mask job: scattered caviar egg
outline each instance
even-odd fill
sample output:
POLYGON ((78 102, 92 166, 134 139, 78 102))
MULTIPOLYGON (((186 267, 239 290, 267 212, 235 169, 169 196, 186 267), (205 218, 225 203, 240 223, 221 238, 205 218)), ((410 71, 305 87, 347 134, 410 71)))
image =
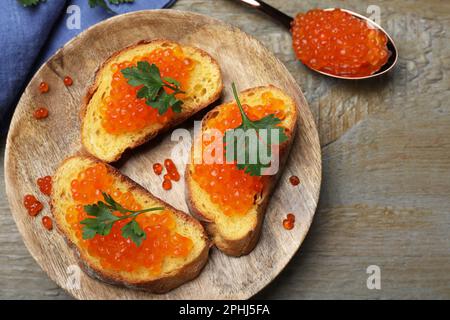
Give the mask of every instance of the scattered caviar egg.
MULTIPOLYGON (((173 213, 167 210, 152 214, 141 214, 136 217, 136 221, 146 234, 146 237, 139 246, 129 239, 123 237, 121 229, 132 220, 128 219, 121 220, 114 223, 109 234, 105 236, 96 234, 92 239, 83 239, 81 221, 89 217, 84 210, 84 205, 104 200, 101 192, 107 193, 124 208, 135 211, 144 209, 130 191, 120 189, 115 186, 114 181, 105 164, 97 164, 83 170, 71 183, 71 193, 75 204, 69 207, 66 212, 65 219, 75 232, 79 245, 86 249, 89 254, 97 258, 102 266, 110 270, 136 272, 147 270, 154 274, 160 274, 165 258, 184 258, 189 255, 193 247, 193 243, 191 239, 175 231, 177 222, 173 213)), ((123 214, 118 212, 113 212, 114 216, 123 214)))
POLYGON ((28 194, 24 196, 24 205, 28 212, 30 216, 36 216, 43 208, 43 207, 42 203, 35 198, 35 196, 28 194))
POLYGON ((71 86, 73 84, 73 80, 70 76, 66 76, 63 81, 66 87, 67 86, 71 86))
POLYGON ((305 13, 301 13, 296 16, 292 25, 293 45, 297 58, 310 68, 338 76, 359 77, 371 75, 380 69, 388 60, 390 53, 387 47, 387 37, 382 31, 372 27, 365 21, 356 17, 340 9, 328 10, 315 9, 305 13))
POLYGON ((45 82, 41 82, 39 86, 39 91, 42 93, 47 93, 49 90, 49 85, 45 82))
MULTIPOLYGON (((235 163, 207 163, 205 160, 203 163, 195 164, 192 174, 193 179, 209 194, 211 201, 219 206, 225 214, 229 216, 238 215, 245 215, 254 206, 255 202, 260 195, 266 183, 266 177, 262 176, 252 176, 243 170, 238 169, 235 163)), ((261 94, 262 105, 251 106, 244 104, 243 108, 248 117, 253 121, 258 120, 272 113, 281 120, 285 118, 283 101, 274 97, 271 92, 265 92, 261 94)), ((232 103, 222 107, 222 111, 215 117, 208 120, 207 126, 218 130, 223 134, 228 129, 233 129, 241 125, 241 115, 236 104, 232 103)), ((212 142, 205 139, 203 141, 203 150, 212 142)))
POLYGON ((53 229, 53 223, 51 218, 47 216, 45 216, 42 218, 42 222, 45 228, 50 231, 51 230, 53 229))
POLYGON ((294 175, 289 178, 290 183, 294 186, 296 186, 300 184, 300 179, 296 176, 294 175))
MULTIPOLYGON (((171 159, 165 159, 164 164, 165 167, 168 173, 168 177, 167 179, 170 179, 174 181, 178 181, 180 180, 180 176, 175 164, 171 159)), ((165 178, 166 179, 166 175, 165 178)))
POLYGON ((41 107, 37 109, 36 109, 33 114, 35 118, 39 120, 42 119, 47 118, 49 113, 48 109, 44 108, 45 107, 41 107))
POLYGON ((288 215, 287 213, 286 219, 283 220, 283 226, 286 230, 290 230, 294 228, 295 222, 295 215, 291 213, 289 213, 288 215))
POLYGON ((291 213, 290 213, 288 214, 287 215, 287 219, 293 221, 295 221, 295 215, 291 213))
POLYGON ((159 163, 155 163, 153 166, 153 170, 156 175, 161 175, 161 174, 163 170, 163 166, 159 163))
POLYGON ((162 184, 164 190, 170 190, 172 187, 172 183, 170 179, 164 179, 163 183, 162 184))
POLYGON ((295 222, 289 219, 284 219, 283 222, 283 227, 287 230, 292 230, 294 228, 295 222))
POLYGON ((50 176, 46 176, 44 177, 38 178, 37 183, 39 188, 42 193, 49 196, 51 194, 52 182, 52 177, 50 176))
MULTIPOLYGON (((109 95, 105 95, 101 103, 102 125, 106 131, 112 134, 120 134, 139 131, 152 124, 164 124, 171 120, 174 114, 171 107, 164 114, 160 115, 157 109, 146 104, 146 98, 137 98, 137 93, 140 87, 132 87, 122 73, 125 68, 136 66, 139 61, 145 61, 151 64, 155 64, 160 71, 162 77, 169 77, 176 80, 180 83, 180 88, 183 92, 187 87, 190 79, 190 75, 196 63, 185 56, 181 47, 176 47, 158 48, 142 56, 137 57, 130 61, 122 61, 118 63, 114 63, 110 67, 113 74, 111 82, 109 95)), ((182 98, 184 94, 177 94, 177 98, 182 98)))

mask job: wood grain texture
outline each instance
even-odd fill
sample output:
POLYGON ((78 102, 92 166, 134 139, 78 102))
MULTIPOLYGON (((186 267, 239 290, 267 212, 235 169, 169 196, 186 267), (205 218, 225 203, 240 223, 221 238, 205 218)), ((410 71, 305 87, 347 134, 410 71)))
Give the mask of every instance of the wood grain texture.
MULTIPOLYGON (((27 247, 32 255, 53 280, 76 298, 86 299, 246 299, 251 297, 278 275, 298 249, 308 230, 318 202, 321 176, 321 159, 318 135, 312 115, 299 88, 285 67, 257 41, 238 30, 216 20, 196 14, 171 10, 138 12, 113 18, 88 30, 66 45, 37 72, 26 89, 17 107, 10 126, 5 153, 5 173, 6 189, 13 215, 27 247), (40 218, 30 218, 22 204, 23 196, 29 193, 38 194, 35 182, 38 177, 52 174, 61 160, 80 151, 79 108, 86 89, 99 65, 111 54, 142 39, 165 38, 205 50, 217 60, 222 70, 226 89, 223 93, 223 101, 232 100, 230 87, 233 80, 240 89, 270 84, 283 88, 295 100, 298 110, 298 132, 293 144, 291 155, 268 208, 261 238, 256 248, 249 255, 239 258, 229 257, 216 250, 212 251, 208 263, 198 278, 162 295, 111 286, 82 274, 80 289, 67 287, 71 274, 68 268, 76 263, 76 258, 59 233, 46 231, 41 224, 40 218), (33 120, 32 112, 35 105, 46 105, 50 113, 49 118, 42 121, 33 120), (296 212, 296 227, 291 231, 284 230, 282 222, 288 212, 296 212), (40 82, 46 80, 51 90, 43 95, 36 90, 40 82), (295 173, 302 182, 300 187, 293 187, 287 178, 295 173), (65 87, 62 80, 67 73, 75 80, 73 87, 65 87), (106 38, 104 34, 115 35, 106 38)), ((152 165, 167 158, 175 159, 179 168, 186 167, 175 150, 190 150, 190 141, 173 141, 171 134, 165 134, 158 139, 128 153, 116 164, 123 173, 175 207, 186 212, 187 206, 184 197, 184 182, 176 183, 170 193, 161 189, 161 177, 154 175, 152 165)), ((192 120, 184 128, 193 131, 192 120)), ((42 214, 50 214, 47 206, 42 214)))
MULTIPOLYGON (((229 22, 257 38, 284 63, 303 90, 318 126, 322 146, 323 164, 323 180, 319 207, 308 235, 301 249, 277 278, 255 298, 290 299, 386 299, 393 298, 450 299, 450 176, 450 58, 449 54, 450 2, 437 0, 421 1, 387 0, 373 1, 349 0, 266 0, 271 4, 292 15, 316 7, 343 7, 365 14, 369 5, 377 4, 380 8, 381 24, 393 37, 399 49, 399 65, 387 77, 366 82, 348 82, 329 79, 311 72, 296 60, 291 48, 291 38, 284 28, 256 11, 236 4, 230 0, 179 0, 174 8, 198 12, 229 22), (373 264, 381 267, 382 290, 369 290, 366 286, 366 267, 373 264)), ((64 299, 69 297, 38 266, 25 248, 11 216, 4 191, 3 173, 0 169, 0 298, 64 299)))

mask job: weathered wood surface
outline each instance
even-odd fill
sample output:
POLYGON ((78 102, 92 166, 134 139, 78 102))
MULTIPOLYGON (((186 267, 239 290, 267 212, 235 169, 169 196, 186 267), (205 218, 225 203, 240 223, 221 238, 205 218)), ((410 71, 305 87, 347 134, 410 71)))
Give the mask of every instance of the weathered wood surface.
MULTIPOLYGON (((175 8, 200 12, 231 23, 259 39, 284 62, 302 88, 317 123, 322 144, 323 166, 323 179, 319 207, 308 235, 300 250, 277 279, 255 297, 266 298, 309 299, 314 298, 450 298, 450 108, 449 51, 450 3, 442 1, 376 1, 381 10, 381 24, 391 33, 399 49, 400 59, 397 68, 387 77, 365 82, 348 82, 328 79, 312 73, 296 61, 291 50, 289 34, 280 26, 258 13, 226 0, 180 0, 175 8), (381 290, 369 290, 366 286, 366 267, 377 264, 381 269, 381 290)), ((0 191, 0 297, 65 299, 67 295, 53 283, 37 265, 24 247, 11 216, 2 185, 0 191)), ((364 14, 371 1, 331 1, 267 0, 291 15, 315 7, 344 7, 364 14)))

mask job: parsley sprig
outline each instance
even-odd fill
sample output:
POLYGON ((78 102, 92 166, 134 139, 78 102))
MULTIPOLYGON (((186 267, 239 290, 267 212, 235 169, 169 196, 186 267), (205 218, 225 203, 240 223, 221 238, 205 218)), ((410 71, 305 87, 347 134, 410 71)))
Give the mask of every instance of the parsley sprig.
POLYGON ((25 7, 32 6, 34 6, 42 2, 45 2, 45 0, 18 0, 20 4, 21 4, 25 7))
MULTIPOLYGON (((107 12, 115 14, 116 12, 114 11, 107 5, 106 0, 88 0, 89 6, 92 8, 98 6, 106 10, 107 12)), ((133 0, 109 0, 107 1, 111 4, 118 5, 124 3, 131 3, 135 1, 133 0)))
MULTIPOLYGON (((91 8, 98 6, 102 8, 111 13, 116 13, 107 5, 106 0, 88 0, 88 3, 91 8)), ((47 0, 18 0, 20 4, 21 4, 25 7, 31 6, 35 6, 42 2, 44 2, 47 0)), ((118 5, 124 3, 131 3, 135 1, 133 0, 108 0, 109 3, 114 5, 118 5)))
POLYGON ((136 217, 141 214, 147 212, 164 210, 164 207, 156 207, 142 210, 134 211, 125 208, 118 203, 109 195, 103 192, 104 201, 99 201, 95 204, 84 206, 84 210, 88 215, 94 217, 83 219, 80 223, 84 225, 82 231, 82 235, 83 239, 92 239, 97 234, 104 236, 109 234, 114 224, 118 221, 126 219, 130 219, 132 220, 122 227, 122 236, 125 238, 130 238, 137 246, 141 245, 142 241, 146 239, 146 234, 139 225, 136 220, 136 217), (112 213, 117 211, 123 215, 118 216, 112 213))
POLYGON ((142 86, 137 93, 137 98, 146 98, 146 104, 149 106, 157 109, 159 114, 162 115, 171 107, 174 112, 180 113, 181 109, 182 101, 176 98, 176 94, 184 93, 180 88, 180 84, 177 80, 167 77, 162 78, 159 69, 155 64, 151 64, 146 61, 139 61, 136 66, 126 68, 121 71, 125 78, 128 79, 128 84, 134 87, 142 86), (163 88, 168 88, 173 92, 167 93, 163 88))
POLYGON ((278 143, 280 144, 288 140, 288 137, 285 133, 285 129, 278 126, 282 121, 273 114, 270 114, 264 117, 259 120, 253 121, 249 119, 244 110, 240 101, 235 84, 232 83, 233 94, 240 112, 242 120, 241 125, 235 129, 227 130, 224 136, 224 141, 227 145, 231 140, 234 145, 234 153, 226 153, 227 161, 230 162, 236 161, 237 168, 253 176, 261 176, 264 168, 270 167, 270 162, 267 164, 262 163, 259 153, 259 147, 264 146, 267 148, 266 153, 269 157, 272 157, 272 151, 271 130, 278 130, 278 143), (253 146, 244 132, 255 129, 255 132, 261 142, 253 146), (245 163, 238 163, 238 152, 244 152, 245 158, 245 163), (250 157, 252 153, 256 153, 256 163, 249 163, 250 157), (262 129, 267 130, 264 135, 260 134, 262 129), (236 137, 232 140, 226 137, 236 137), (229 134, 233 134, 235 136, 229 136, 229 134))

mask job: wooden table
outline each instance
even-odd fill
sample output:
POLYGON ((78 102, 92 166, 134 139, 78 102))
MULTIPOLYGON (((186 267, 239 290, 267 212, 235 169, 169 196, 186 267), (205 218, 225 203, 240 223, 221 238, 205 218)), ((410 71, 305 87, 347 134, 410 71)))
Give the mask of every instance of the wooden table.
MULTIPOLYGON (((377 1, 381 15, 381 23, 395 39, 400 53, 400 60, 396 70, 383 78, 357 82, 333 80, 313 73, 297 62, 291 49, 291 36, 281 26, 259 13, 227 0, 179 0, 174 8, 207 14, 233 24, 262 41, 289 69, 304 91, 316 120, 320 135, 323 154, 323 181, 319 206, 313 225, 301 249, 281 275, 255 298, 294 299, 369 298, 373 299, 450 298, 450 35, 450 2, 438 1, 377 1), (369 274, 365 272, 370 265, 379 266, 381 271, 381 290, 368 290, 366 283, 369 274)), ((65 299, 70 297, 46 276, 26 250, 10 213, 5 193, 3 167, 0 174, 0 298, 65 299)), ((344 7, 364 14, 372 1, 335 1, 273 0, 267 2, 292 15, 316 7, 344 7)), ((2 162, 5 142, 4 136, 0 142, 2 162)))

